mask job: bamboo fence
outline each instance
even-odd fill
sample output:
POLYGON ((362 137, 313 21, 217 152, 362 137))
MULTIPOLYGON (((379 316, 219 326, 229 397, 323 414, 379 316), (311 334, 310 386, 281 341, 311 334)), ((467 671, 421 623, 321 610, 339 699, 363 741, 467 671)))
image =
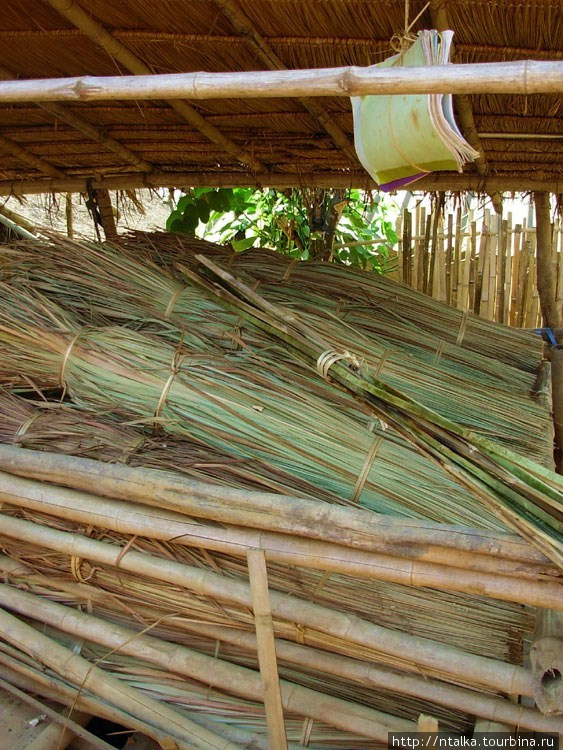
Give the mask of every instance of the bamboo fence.
MULTIPOLYGON (((536 228, 529 218, 516 223, 511 212, 504 215, 487 210, 463 212, 461 205, 450 211, 431 211, 419 204, 413 211, 404 210, 398 221, 398 276, 404 283, 458 309, 472 312, 488 320, 522 328, 536 328, 542 325, 539 296, 536 281, 536 228)), ((556 303, 560 309, 563 304, 563 227, 558 217, 552 225, 552 261, 556 283, 556 303)))

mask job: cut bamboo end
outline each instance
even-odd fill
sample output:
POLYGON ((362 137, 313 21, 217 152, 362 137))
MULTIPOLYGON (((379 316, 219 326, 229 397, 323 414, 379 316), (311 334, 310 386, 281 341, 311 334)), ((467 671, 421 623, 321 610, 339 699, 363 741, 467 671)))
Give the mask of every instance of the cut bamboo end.
POLYGON ((534 679, 534 698, 539 709, 546 715, 554 715, 563 714, 563 613, 546 610, 539 610, 538 618, 534 641, 531 646, 530 657, 532 672, 534 679))

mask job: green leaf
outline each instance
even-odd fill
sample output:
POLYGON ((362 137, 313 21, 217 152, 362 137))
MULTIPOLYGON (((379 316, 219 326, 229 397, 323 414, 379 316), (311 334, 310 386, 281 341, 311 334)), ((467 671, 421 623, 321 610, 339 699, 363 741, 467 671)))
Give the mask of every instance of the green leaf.
POLYGON ((183 215, 183 219, 185 223, 190 225, 193 224, 194 228, 198 226, 199 220, 199 212, 197 206, 191 202, 185 209, 183 215))
POLYGON ((199 198, 195 205, 198 213, 199 219, 202 223, 206 224, 209 220, 210 216, 210 207, 207 201, 202 198, 199 198))
POLYGON ((256 237, 252 236, 254 237, 249 237, 238 240, 231 241, 231 245, 236 252, 243 252, 247 250, 255 244, 256 237))
POLYGON ((180 213, 184 211, 187 206, 193 204, 193 200, 192 196, 188 195, 183 195, 178 201, 176 206, 176 210, 180 213))

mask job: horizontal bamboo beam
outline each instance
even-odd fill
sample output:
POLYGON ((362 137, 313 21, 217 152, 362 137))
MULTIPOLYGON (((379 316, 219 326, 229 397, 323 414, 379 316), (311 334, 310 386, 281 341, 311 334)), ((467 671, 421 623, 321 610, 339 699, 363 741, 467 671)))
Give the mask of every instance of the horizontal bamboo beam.
MULTIPOLYGON (((179 474, 118 464, 109 464, 90 459, 0 445, 0 469, 16 476, 57 484, 86 492, 181 512, 188 515, 236 525, 246 526, 323 540, 372 552, 376 549, 391 552, 393 545, 423 544, 540 564, 550 564, 549 560, 517 535, 383 515, 360 509, 338 506, 291 496, 223 487, 189 479, 179 474), (375 547, 382 541, 385 547, 375 547)), ((7 487, 7 477, 2 477, 3 486, 7 487)))
POLYGON ((351 549, 330 543, 252 529, 222 528, 191 522, 189 518, 163 509, 158 511, 144 506, 101 498, 91 494, 0 474, 0 500, 25 508, 86 525, 92 525, 124 534, 138 535, 239 556, 258 546, 265 552, 269 561, 373 580, 382 580, 409 586, 442 589, 490 597, 529 605, 563 610, 563 586, 557 580, 544 577, 543 568, 525 565, 516 561, 506 561, 499 557, 476 556, 477 565, 489 563, 498 567, 495 572, 470 568, 472 555, 456 550, 442 551, 446 564, 427 563, 426 558, 433 555, 431 548, 398 550, 400 557, 351 549), (468 568, 456 567, 462 563, 456 557, 464 561, 468 568))
POLYGON ((224 98, 276 98, 285 97, 358 96, 380 94, 422 94, 437 93, 470 94, 478 93, 517 94, 561 93, 563 89, 563 61, 516 61, 518 62, 387 68, 354 66, 320 69, 251 71, 220 73, 203 72, 151 75, 94 77, 88 76, 70 78, 6 81, 0 82, 0 102, 18 102, 183 99, 197 100, 224 98))
MULTIPOLYGON (((113 190, 167 187, 199 186, 214 187, 275 187, 280 189, 309 187, 376 190, 377 186, 365 172, 274 172, 258 175, 241 172, 160 172, 152 174, 126 173, 111 176, 93 176, 90 183, 92 188, 113 190)), ((559 178, 538 179, 528 175, 518 176, 488 176, 484 178, 474 174, 435 173, 418 181, 411 186, 412 190, 429 191, 468 191, 486 193, 497 191, 513 192, 547 191, 556 194, 563 193, 563 175, 559 178)), ((0 196, 66 192, 83 193, 87 191, 88 176, 59 179, 29 179, 0 181, 0 196)))
MULTIPOLYGON (((422 636, 415 636, 378 625, 352 614, 329 608, 273 589, 270 594, 273 618, 303 626, 302 633, 308 628, 349 643, 375 650, 381 655, 400 659, 404 670, 437 674, 445 681, 474 685, 509 694, 533 695, 532 673, 520 666, 467 652, 422 636)), ((204 569, 124 548, 68 532, 64 532, 17 518, 3 516, 2 529, 7 536, 64 554, 76 556, 123 571, 187 588, 198 596, 216 598, 249 609, 253 606, 249 583, 204 569)), ((0 555, 0 571, 4 561, 0 555)))

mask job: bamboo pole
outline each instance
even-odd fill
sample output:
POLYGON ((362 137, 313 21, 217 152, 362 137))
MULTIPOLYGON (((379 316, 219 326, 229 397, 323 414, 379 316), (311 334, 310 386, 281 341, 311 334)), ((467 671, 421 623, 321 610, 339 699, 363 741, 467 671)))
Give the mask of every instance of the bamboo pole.
MULTIPOLYGON (((262 703, 263 696, 260 675, 255 671, 149 635, 140 634, 129 628, 80 612, 38 596, 21 592, 9 586, 0 584, 0 601, 12 611, 45 623, 66 633, 95 642, 115 652, 124 654, 160 667, 167 671, 206 683, 231 694, 262 703)), ((285 680, 277 696, 280 712, 283 704, 287 711, 303 716, 308 716, 348 732, 385 741, 388 731, 408 731, 414 729, 414 723, 351 702, 330 696, 285 680)), ((287 748, 281 713, 282 725, 277 730, 283 733, 283 747, 287 748)), ((276 750, 279 746, 270 735, 271 748, 276 750)), ((280 685, 276 669, 275 675, 268 675, 280 685)))
POLYGON ((99 209, 102 226, 105 234, 106 240, 110 240, 117 239, 118 236, 116 224, 109 192, 107 189, 95 190, 96 201, 99 209))
POLYGON ((483 317, 487 317, 488 299, 488 293, 489 289, 488 284, 489 250, 490 240, 490 211, 486 210, 482 224, 479 245, 479 251, 476 260, 475 308, 475 312, 483 317))
POLYGON ((380 68, 375 66, 363 67, 353 66, 321 69, 256 71, 217 73, 204 72, 148 75, 149 68, 74 3, 65 13, 68 0, 48 0, 51 4, 133 72, 140 71, 136 76, 81 77, 52 79, 0 81, 0 102, 17 102, 182 99, 263 98, 337 96, 347 97, 384 94, 517 94, 560 93, 563 89, 563 61, 526 61, 466 64, 460 65, 380 68))
MULTIPOLYGON (((183 476, 157 470, 131 467, 124 464, 107 464, 94 460, 0 445, 0 470, 22 477, 39 480, 105 496, 178 511, 186 514, 232 524, 244 525, 322 540, 369 551, 381 540, 387 545, 409 544, 438 546, 521 561, 551 565, 548 559, 517 535, 380 515, 367 511, 322 503, 289 496, 227 488, 187 479, 183 476)), ((391 552, 393 546, 385 546, 385 550, 391 552)))
MULTIPOLYGON (((143 171, 149 172, 153 171, 153 165, 144 160, 129 149, 76 113, 76 111, 59 104, 52 102, 37 105, 57 118, 64 121, 90 139, 102 144, 109 150, 121 157, 121 159, 143 171)), ((0 65, 0 78, 4 80, 17 79, 18 77, 15 73, 0 65)))
POLYGON ((71 240, 74 236, 73 212, 72 197, 72 193, 66 193, 65 200, 65 209, 66 225, 67 235, 71 240))
MULTIPOLYGON (((390 671, 370 662, 326 652, 326 643, 321 641, 318 648, 304 646, 278 638, 276 644, 277 657, 284 662, 352 681, 362 686, 409 695, 418 699, 422 694, 427 701, 486 718, 511 722, 518 726, 539 731, 560 732, 563 728, 563 720, 558 717, 546 717, 534 710, 502 698, 484 694, 431 679, 426 673, 424 677, 390 671)), ((213 625, 189 617, 176 619, 177 625, 184 631, 196 634, 216 642, 225 642, 254 653, 257 649, 256 637, 253 633, 235 628, 231 625, 213 625)), ((0 567, 14 581, 42 594, 48 592, 52 595, 54 590, 49 577, 37 574, 10 558, 2 558, 0 567)), ((95 609, 98 601, 103 607, 106 600, 105 590, 94 593, 91 585, 86 588, 77 584, 69 584, 62 589, 78 601, 83 600, 95 609)), ((149 608, 138 605, 135 612, 147 621, 158 619, 159 615, 149 608)), ((62 583, 58 579, 56 587, 62 583)))
MULTIPOLYGON (((503 692, 531 695, 533 678, 528 671, 518 666, 479 656, 424 638, 390 630, 349 614, 331 609, 276 591, 271 591, 271 604, 274 617, 305 626, 358 645, 362 645, 401 659, 410 672, 425 668, 445 674, 445 679, 484 686, 503 692)), ((4 517, 2 521, 4 531, 15 538, 73 556, 84 558, 150 578, 183 586, 200 595, 220 598, 248 608, 253 605, 249 585, 243 582, 225 578, 216 573, 129 550, 124 554, 123 549, 74 534, 44 527, 19 519, 4 517)))
MULTIPOLYGON (((268 174, 238 171, 215 170, 204 172, 154 172, 150 174, 142 174, 138 172, 123 172, 117 175, 100 174, 48 179, 43 178, 0 181, 0 196, 60 192, 86 193, 89 185, 94 189, 107 189, 111 190, 165 187, 169 188, 181 185, 213 187, 245 186, 274 187, 281 189, 310 187, 373 190, 379 188, 364 171, 334 172, 327 170, 319 173, 307 172, 276 172, 272 170, 268 174)), ((490 176, 482 179, 470 174, 436 173, 416 181, 416 190, 430 192, 438 190, 458 192, 464 190, 470 190, 478 193, 496 191, 522 192, 526 191, 547 190, 554 193, 563 193, 563 180, 550 179, 539 180, 532 177, 490 176)))
MULTIPOLYGON (((362 686, 393 692, 418 698, 422 697, 429 702, 492 720, 501 720, 524 728, 548 732, 563 732, 563 719, 556 717, 546 717, 535 710, 500 697, 477 692, 418 675, 413 675, 387 670, 375 664, 297 644, 278 638, 276 642, 276 651, 280 660, 316 671, 347 679, 362 686)), ((190 620, 181 623, 185 629, 199 635, 232 644, 253 652, 257 649, 256 638, 254 634, 225 626, 199 623, 190 620)))
POLYGON ((264 551, 260 549, 248 549, 247 554, 248 568, 257 640, 257 649, 269 737, 272 750, 287 750, 287 743, 274 637, 273 623, 269 597, 267 570, 264 551))
MULTIPOLYGON (((83 524, 93 525, 120 533, 144 536, 236 555, 245 555, 247 550, 259 544, 267 553, 270 561, 375 580, 383 580, 414 587, 432 587, 486 596, 533 606, 563 608, 563 584, 545 577, 545 569, 516 562, 506 564, 498 559, 476 559, 477 567, 465 569, 458 566, 464 561, 464 553, 454 553, 445 559, 455 565, 437 564, 348 549, 331 543, 292 538, 277 533, 255 532, 244 529, 222 529, 188 521, 181 515, 103 499, 92 495, 0 475, 3 480, 0 490, 0 499, 19 506, 83 524)), ((3 525, 4 533, 10 526, 11 520, 5 519, 3 525)), ((475 561, 468 556, 467 565, 475 561)))
MULTIPOLYGON (((234 0, 214 0, 215 4, 229 20, 235 30, 245 38, 251 44, 258 59, 270 70, 282 70, 287 68, 275 52, 268 41, 263 37, 234 0)), ((348 157, 354 164, 357 159, 353 143, 331 115, 323 108, 322 104, 310 98, 299 98, 299 102, 321 125, 330 136, 334 142, 348 157)))
POLYGON ((7 612, 0 610, 0 626, 2 633, 2 638, 26 653, 31 653, 35 659, 75 685, 87 690, 115 705, 119 708, 140 718, 158 729, 193 744, 202 750, 243 750, 237 745, 226 741, 160 702, 146 696, 140 691, 129 686, 25 623, 7 612))
MULTIPOLYGON (((0 146, 17 157, 21 161, 39 171, 55 179, 64 180, 69 177, 66 172, 58 168, 46 160, 38 156, 16 142, 4 136, 0 135, 0 146)), ((3 84, 0 81, 0 86, 3 84)))
POLYGON ((518 295, 520 288, 519 284, 520 274, 520 258, 521 244, 522 224, 515 224, 512 241, 512 255, 513 259, 511 281, 511 295, 510 326, 521 326, 522 322, 518 307, 520 300, 518 295))

